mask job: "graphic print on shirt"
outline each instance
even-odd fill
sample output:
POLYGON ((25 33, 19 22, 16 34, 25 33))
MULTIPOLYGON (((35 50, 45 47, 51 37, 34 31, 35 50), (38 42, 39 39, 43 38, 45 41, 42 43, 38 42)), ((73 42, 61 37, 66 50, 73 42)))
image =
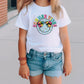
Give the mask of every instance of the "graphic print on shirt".
POLYGON ((50 16, 48 16, 45 14, 43 15, 42 13, 42 15, 37 17, 36 19, 35 17, 35 22, 33 23, 33 27, 37 28, 38 32, 44 35, 48 34, 52 31, 53 27, 56 27, 57 26, 56 22, 54 18, 50 16))

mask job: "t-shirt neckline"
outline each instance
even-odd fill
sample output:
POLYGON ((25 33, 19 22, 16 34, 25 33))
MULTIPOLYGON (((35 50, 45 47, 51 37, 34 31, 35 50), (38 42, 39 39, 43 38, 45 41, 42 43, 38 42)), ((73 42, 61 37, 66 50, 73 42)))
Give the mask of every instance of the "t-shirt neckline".
POLYGON ((44 8, 48 8, 52 5, 45 6, 42 6, 38 5, 33 1, 33 4, 37 7, 44 8))

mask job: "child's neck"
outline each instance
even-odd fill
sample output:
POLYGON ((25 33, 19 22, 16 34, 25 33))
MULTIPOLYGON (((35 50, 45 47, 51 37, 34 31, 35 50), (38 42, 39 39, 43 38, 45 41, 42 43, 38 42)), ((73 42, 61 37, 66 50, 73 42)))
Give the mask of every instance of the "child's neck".
POLYGON ((35 3, 40 6, 46 6, 50 5, 50 4, 49 0, 35 0, 35 3))

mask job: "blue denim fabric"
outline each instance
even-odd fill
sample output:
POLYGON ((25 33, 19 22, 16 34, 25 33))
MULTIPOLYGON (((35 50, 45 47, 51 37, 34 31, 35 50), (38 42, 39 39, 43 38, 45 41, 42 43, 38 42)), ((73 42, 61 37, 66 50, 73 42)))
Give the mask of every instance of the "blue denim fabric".
POLYGON ((63 73, 63 65, 62 56, 62 52, 58 53, 50 52, 41 52, 36 50, 32 48, 31 48, 29 52, 30 53, 26 53, 27 61, 28 66, 30 71, 30 76, 35 76, 39 75, 43 73, 48 76, 52 77, 56 77, 54 76, 58 77, 62 75, 63 73))

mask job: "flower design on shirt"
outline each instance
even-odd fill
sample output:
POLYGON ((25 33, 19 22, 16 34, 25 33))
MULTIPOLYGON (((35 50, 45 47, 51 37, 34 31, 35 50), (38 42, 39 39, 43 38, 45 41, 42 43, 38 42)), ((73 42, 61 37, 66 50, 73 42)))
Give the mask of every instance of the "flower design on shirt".
POLYGON ((39 33, 43 34, 44 35, 48 34, 52 31, 53 27, 56 27, 57 26, 56 21, 52 18, 54 17, 48 16, 45 14, 46 15, 41 14, 43 15, 39 16, 36 18, 34 24, 33 22, 33 27, 36 27, 39 33))

